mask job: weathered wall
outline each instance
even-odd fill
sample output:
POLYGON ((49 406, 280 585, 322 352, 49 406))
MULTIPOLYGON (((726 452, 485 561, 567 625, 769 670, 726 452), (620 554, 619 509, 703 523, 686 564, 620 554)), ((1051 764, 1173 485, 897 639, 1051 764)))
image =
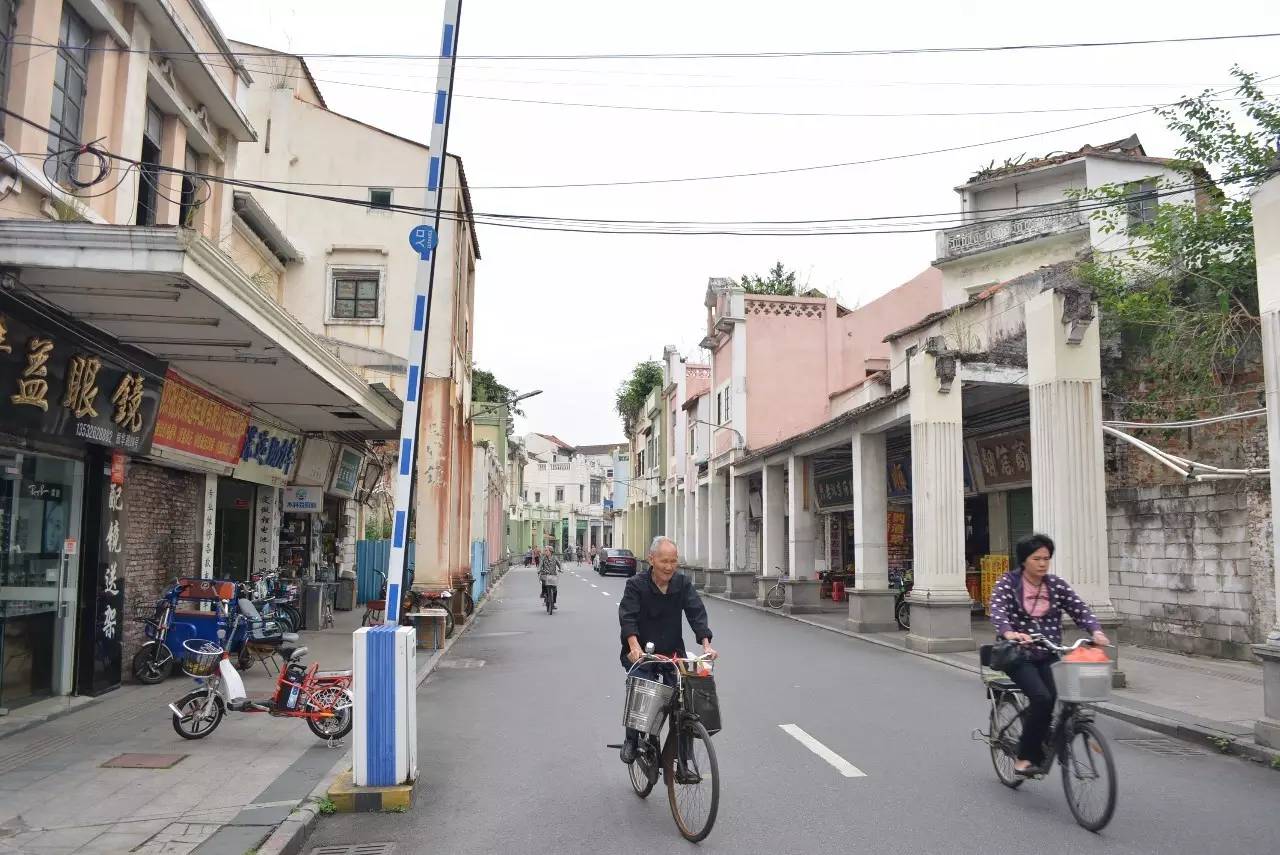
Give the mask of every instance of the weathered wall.
POLYGON ((1270 627, 1264 617, 1272 607, 1271 496, 1266 480, 1248 480, 1113 489, 1108 492, 1111 598, 1123 621, 1121 637, 1124 641, 1188 653, 1242 659, 1250 658, 1248 645, 1262 640, 1270 627))
POLYGON ((126 674, 130 671, 128 664, 145 639, 142 625, 134 622, 133 618, 150 614, 150 604, 160 597, 170 581, 178 577, 199 576, 205 476, 133 461, 129 468, 124 497, 129 523, 126 530, 127 569, 125 573, 124 658, 126 674), (135 603, 147 605, 145 609, 135 611, 135 603))

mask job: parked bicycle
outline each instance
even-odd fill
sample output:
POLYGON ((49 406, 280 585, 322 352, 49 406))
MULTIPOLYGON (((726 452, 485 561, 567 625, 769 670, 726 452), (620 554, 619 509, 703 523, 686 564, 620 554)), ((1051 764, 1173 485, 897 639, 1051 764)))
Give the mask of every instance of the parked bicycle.
MULTIPOLYGON (((990 704, 989 731, 974 731, 974 738, 989 745, 994 768, 1000 783, 1014 790, 1029 778, 1038 780, 1048 775, 1056 757, 1061 768, 1063 788, 1071 811, 1078 824, 1092 832, 1101 831, 1112 819, 1117 799, 1117 772, 1109 744, 1095 724, 1093 714, 1083 704, 1108 700, 1113 668, 1110 662, 1083 662, 1064 659, 1051 665, 1059 702, 1047 740, 1043 762, 1029 777, 1014 772, 1019 742, 1030 704, 1017 686, 1000 672, 990 669, 992 645, 983 645, 980 650, 980 672, 990 704)), ((1093 642, 1085 638, 1068 647, 1058 645, 1038 633, 1031 636, 1033 643, 1059 654, 1068 654, 1093 642)))
POLYGON ((894 612, 895 620, 900 628, 905 631, 909 631, 911 627, 911 607, 909 595, 913 587, 913 574, 911 570, 901 570, 890 573, 890 587, 896 591, 894 612))
POLYGON ((660 771, 667 785, 669 806, 678 829, 683 838, 698 843, 710 834, 718 813, 719 789, 718 763, 711 738, 721 727, 713 680, 710 676, 711 657, 671 658, 653 654, 651 643, 646 645, 644 657, 634 664, 628 676, 624 725, 640 732, 635 761, 628 766, 629 778, 635 792, 642 799, 647 797, 657 783, 660 771), (656 663, 674 671, 676 687, 634 675, 636 668, 647 663, 656 663), (660 743, 659 737, 664 723, 668 725, 666 740, 660 743))
MULTIPOLYGON (((279 647, 286 664, 279 672, 274 692, 268 697, 249 699, 225 645, 189 640, 184 645, 182 669, 201 686, 170 705, 174 730, 185 739, 201 739, 213 733, 228 712, 265 713, 275 717, 303 718, 314 735, 327 741, 339 739, 350 733, 353 721, 352 671, 319 672, 317 664, 303 665, 307 647, 279 647)), ((245 623, 253 633, 252 604, 242 598, 232 626, 232 632, 245 623)))
POLYGON ((780 567, 774 567, 777 580, 773 586, 766 593, 764 599, 764 603, 768 608, 780 609, 785 602, 785 588, 782 581, 789 576, 784 573, 780 567))

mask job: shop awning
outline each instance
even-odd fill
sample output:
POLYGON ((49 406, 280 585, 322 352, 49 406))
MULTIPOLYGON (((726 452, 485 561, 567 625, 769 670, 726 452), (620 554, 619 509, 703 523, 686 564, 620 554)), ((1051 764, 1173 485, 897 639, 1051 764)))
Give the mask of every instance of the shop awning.
POLYGON ((399 409, 346 365, 327 346, 259 288, 223 253, 196 232, 171 228, 133 227, 39 221, 0 220, 0 265, 15 273, 14 289, 22 298, 38 298, 124 342, 149 352, 210 387, 251 404, 276 419, 306 431, 349 431, 373 436, 394 436, 400 416, 399 409))

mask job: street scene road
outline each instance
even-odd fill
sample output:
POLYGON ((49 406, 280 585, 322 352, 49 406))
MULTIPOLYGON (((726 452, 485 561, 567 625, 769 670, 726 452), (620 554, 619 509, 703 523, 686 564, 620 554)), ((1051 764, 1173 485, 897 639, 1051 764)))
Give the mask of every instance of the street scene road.
MULTIPOLYGON (((856 851, 887 853, 1093 852, 1100 853, 1260 853, 1280 850, 1280 830, 1274 815, 1280 780, 1273 771, 1238 759, 1222 757, 1126 724, 1100 719, 1119 765, 1119 804, 1112 824, 1096 837, 1074 824, 1057 773, 1014 792, 996 782, 986 746, 970 737, 985 722, 986 702, 976 678, 960 670, 720 601, 706 601, 721 661, 715 670, 725 729, 715 738, 722 783, 719 820, 700 851, 734 853, 856 851), (793 724, 865 776, 847 777, 781 726, 793 724)), ((551 617, 542 609, 533 570, 512 570, 470 632, 459 640, 422 688, 418 699, 420 780, 414 809, 404 814, 337 815, 323 818, 309 846, 395 841, 397 852, 637 853, 682 848, 661 786, 644 802, 633 794, 616 751, 604 746, 621 740, 623 673, 618 664, 618 602, 626 579, 601 578, 579 563, 562 579, 559 607, 551 617)))

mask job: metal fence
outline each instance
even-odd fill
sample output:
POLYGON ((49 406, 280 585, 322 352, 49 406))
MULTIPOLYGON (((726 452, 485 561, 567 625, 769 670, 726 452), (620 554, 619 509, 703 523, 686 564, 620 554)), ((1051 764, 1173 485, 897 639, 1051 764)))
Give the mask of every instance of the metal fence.
MULTIPOLYGON (((391 540, 361 540, 356 545, 357 603, 362 604, 372 599, 378 599, 381 594, 383 582, 389 566, 391 540)), ((414 554, 413 541, 409 541, 406 550, 408 571, 412 574, 414 566, 414 554)))

